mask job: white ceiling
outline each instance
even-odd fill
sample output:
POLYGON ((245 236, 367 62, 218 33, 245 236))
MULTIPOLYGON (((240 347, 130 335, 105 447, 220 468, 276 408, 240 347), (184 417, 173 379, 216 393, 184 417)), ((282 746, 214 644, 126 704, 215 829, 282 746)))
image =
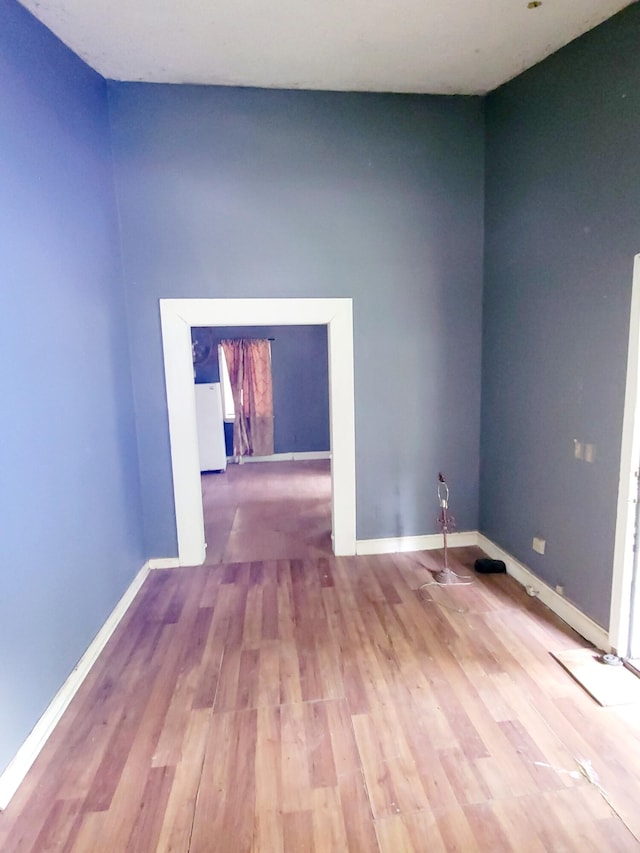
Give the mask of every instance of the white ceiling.
POLYGON ((628 0, 543 0, 538 8, 528 8, 529 0, 207 0, 21 0, 22 4, 101 75, 115 80, 337 90, 480 94, 492 90, 630 4, 628 0))

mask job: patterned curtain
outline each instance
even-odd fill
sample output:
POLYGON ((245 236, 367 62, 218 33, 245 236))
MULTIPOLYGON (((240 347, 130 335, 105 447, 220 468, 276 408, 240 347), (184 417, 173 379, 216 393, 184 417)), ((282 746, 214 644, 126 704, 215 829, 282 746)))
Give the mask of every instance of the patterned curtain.
POLYGON ((274 454, 274 444, 273 403, 270 342, 263 339, 237 339, 221 341, 227 363, 234 401, 236 415, 233 432, 235 456, 264 456, 274 454))

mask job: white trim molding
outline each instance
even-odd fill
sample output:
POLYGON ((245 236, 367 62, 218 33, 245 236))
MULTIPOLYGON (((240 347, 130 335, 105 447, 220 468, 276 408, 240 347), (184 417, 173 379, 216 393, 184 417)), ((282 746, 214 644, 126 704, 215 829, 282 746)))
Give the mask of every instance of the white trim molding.
POLYGON ((613 563, 612 598, 610 612, 610 639, 613 650, 625 657, 629 652, 632 586, 634 566, 634 544, 638 490, 637 470, 640 463, 640 377, 639 373, 640 355, 640 255, 636 255, 634 263, 629 330, 626 384, 620 459, 620 467, 613 563))
MULTIPOLYGON (((441 534, 431 534, 427 535, 407 536, 401 537, 360 540, 356 541, 356 555, 375 555, 440 549, 443 545, 443 539, 441 534)), ((452 548, 457 547, 463 547, 476 545, 478 535, 476 531, 468 532, 455 532, 448 535, 448 546, 452 548)))
POLYGON ((198 452, 191 340, 191 327, 199 326, 327 325, 330 411, 330 437, 332 466, 332 538, 335 555, 351 555, 355 553, 355 441, 353 323, 352 302, 350 298, 320 299, 216 299, 195 298, 191 299, 160 299, 160 309, 171 454, 179 561, 182 566, 203 563, 206 551, 198 452))
POLYGON ((153 558, 148 560, 148 565, 151 570, 168 569, 179 568, 181 564, 177 557, 172 557, 170 558, 153 558))
POLYGON ((542 580, 527 567, 506 551, 479 532, 477 538, 477 544, 490 558, 502 560, 506 564, 507 573, 526 588, 530 588, 535 596, 541 600, 544 604, 584 638, 600 649, 607 651, 611 649, 608 632, 542 580))
POLYGON ((148 561, 140 570, 62 686, 0 777, 0 811, 5 809, 80 687, 111 636, 135 598, 151 569, 148 561))

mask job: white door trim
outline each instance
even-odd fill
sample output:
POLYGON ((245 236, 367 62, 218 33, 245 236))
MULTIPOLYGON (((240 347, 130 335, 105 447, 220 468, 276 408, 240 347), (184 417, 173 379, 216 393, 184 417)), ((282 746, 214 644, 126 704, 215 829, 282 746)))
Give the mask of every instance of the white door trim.
POLYGON ((348 298, 324 299, 195 299, 160 299, 160 308, 178 545, 178 558, 181 565, 197 565, 205 560, 205 541, 198 453, 191 341, 191 327, 197 326, 328 325, 328 342, 331 453, 332 457, 332 530, 334 554, 339 555, 354 555, 356 542, 354 373, 352 300, 348 298))
POLYGON ((628 650, 631 609, 631 590, 633 571, 633 544, 635 532, 636 506, 635 502, 638 494, 638 482, 635 473, 640 462, 640 376, 639 372, 640 348, 640 255, 635 255, 630 316, 626 386, 620 461, 620 471, 615 538, 609 636, 611 646, 621 655, 626 655, 628 650))

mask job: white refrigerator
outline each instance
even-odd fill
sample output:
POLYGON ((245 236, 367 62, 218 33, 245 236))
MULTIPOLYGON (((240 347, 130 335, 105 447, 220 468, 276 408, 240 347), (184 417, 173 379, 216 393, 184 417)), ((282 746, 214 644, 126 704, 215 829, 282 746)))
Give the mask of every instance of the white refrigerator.
POLYGON ((201 472, 210 471, 226 471, 227 464, 220 383, 206 383, 204 384, 195 384, 195 395, 198 439, 200 467, 201 472))

